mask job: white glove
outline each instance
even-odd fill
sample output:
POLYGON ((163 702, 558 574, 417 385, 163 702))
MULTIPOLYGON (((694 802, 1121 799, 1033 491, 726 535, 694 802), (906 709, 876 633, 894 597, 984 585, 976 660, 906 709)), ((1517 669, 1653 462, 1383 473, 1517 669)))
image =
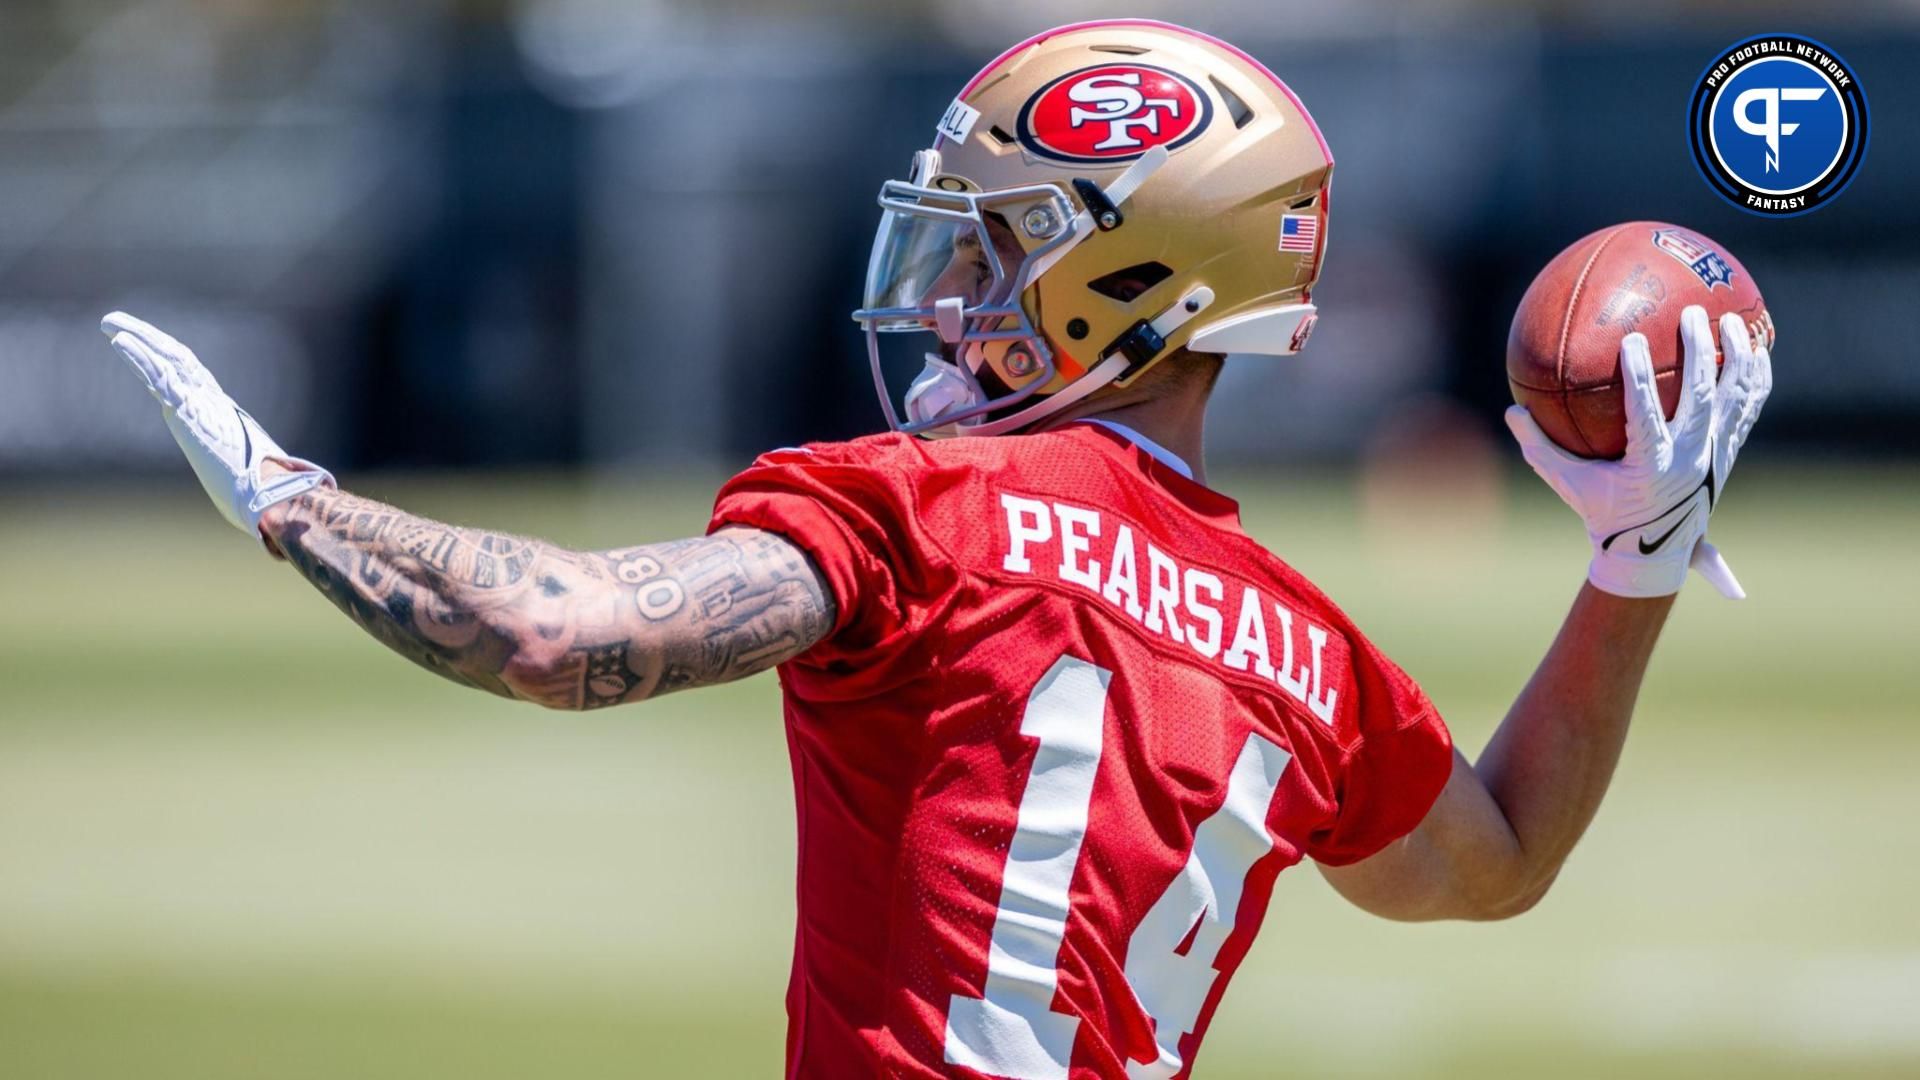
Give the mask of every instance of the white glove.
POLYGON ((1564 452, 1542 432, 1524 407, 1512 406, 1505 415, 1528 463, 1585 521, 1594 552, 1588 578, 1600 590, 1626 597, 1656 597, 1679 592, 1690 565, 1727 597, 1740 600, 1746 595, 1718 551, 1704 539, 1708 522, 1733 464, 1772 388, 1769 351, 1753 347, 1746 325, 1736 313, 1724 315, 1719 326, 1725 366, 1716 383, 1713 329, 1702 307, 1689 306, 1680 319, 1685 352, 1680 400, 1672 422, 1664 420, 1645 336, 1635 333, 1622 338, 1621 354, 1627 423, 1627 449, 1621 461, 1584 459, 1564 452))
POLYGON ((221 514, 238 528, 257 537, 260 517, 267 508, 319 486, 336 486, 331 474, 316 464, 289 455, 223 391, 212 375, 184 345, 148 324, 121 312, 106 315, 101 328, 161 405, 163 418, 201 483, 221 514), (297 469, 268 479, 261 476, 260 465, 270 457, 297 469))

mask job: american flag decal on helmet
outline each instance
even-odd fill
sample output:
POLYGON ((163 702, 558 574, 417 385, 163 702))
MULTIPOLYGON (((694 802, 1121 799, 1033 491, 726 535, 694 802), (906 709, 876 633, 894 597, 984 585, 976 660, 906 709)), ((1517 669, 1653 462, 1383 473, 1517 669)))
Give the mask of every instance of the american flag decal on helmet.
POLYGON ((1279 237, 1279 251, 1287 252, 1313 253, 1316 247, 1318 228, 1318 216, 1313 214, 1285 214, 1282 220, 1279 237))

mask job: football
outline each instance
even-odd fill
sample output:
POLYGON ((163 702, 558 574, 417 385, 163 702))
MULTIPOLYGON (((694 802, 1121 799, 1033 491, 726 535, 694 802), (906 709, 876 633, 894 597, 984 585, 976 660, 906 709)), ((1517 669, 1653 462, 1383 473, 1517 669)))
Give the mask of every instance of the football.
POLYGON ((1678 401, 1683 353, 1679 320, 1684 307, 1702 305, 1716 325, 1725 312, 1739 313, 1756 345, 1771 347, 1775 330, 1757 285, 1743 266, 1719 244, 1691 230, 1661 222, 1633 221, 1595 231, 1564 249, 1538 274, 1524 294, 1512 322, 1507 351, 1507 373, 1514 400, 1528 409, 1542 430, 1569 453, 1592 458, 1620 458, 1626 449, 1625 413, 1619 359, 1620 338, 1636 330, 1647 337, 1664 413, 1671 420, 1678 401))

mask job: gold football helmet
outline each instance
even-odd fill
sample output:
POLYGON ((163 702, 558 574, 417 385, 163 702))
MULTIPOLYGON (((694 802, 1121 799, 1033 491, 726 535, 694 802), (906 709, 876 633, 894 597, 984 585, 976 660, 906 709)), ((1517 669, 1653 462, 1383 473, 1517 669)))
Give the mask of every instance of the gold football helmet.
POLYGON ((940 119, 932 146, 915 154, 908 179, 885 182, 863 305, 853 316, 866 330, 874 378, 890 423, 896 430, 923 435, 993 435, 1021 429, 1108 385, 1126 384, 1181 347, 1207 354, 1290 355, 1302 347, 1316 318, 1310 297, 1323 257, 1332 159, 1318 127, 1288 86, 1260 63, 1225 42, 1189 29, 1149 20, 1111 20, 1062 26, 1021 43, 992 61, 965 86, 940 119), (883 347, 897 333, 931 333, 939 340, 895 408, 883 347))

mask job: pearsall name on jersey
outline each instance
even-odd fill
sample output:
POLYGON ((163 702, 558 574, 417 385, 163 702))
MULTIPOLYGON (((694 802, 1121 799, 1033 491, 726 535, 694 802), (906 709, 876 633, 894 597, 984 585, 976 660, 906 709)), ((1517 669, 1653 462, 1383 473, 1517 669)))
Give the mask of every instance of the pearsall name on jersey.
POLYGON ((1003 492, 999 496, 1006 527, 1000 568, 1011 574, 1046 575, 1089 591, 1151 632, 1233 670, 1270 682, 1304 705, 1320 721, 1332 726, 1342 678, 1326 679, 1329 631, 1301 617, 1276 600, 1269 603, 1253 585, 1227 582, 1211 571, 1181 564, 1150 541, 1139 546, 1131 523, 1095 509, 1003 492), (1267 613, 1271 610, 1279 656, 1270 643, 1267 613))

